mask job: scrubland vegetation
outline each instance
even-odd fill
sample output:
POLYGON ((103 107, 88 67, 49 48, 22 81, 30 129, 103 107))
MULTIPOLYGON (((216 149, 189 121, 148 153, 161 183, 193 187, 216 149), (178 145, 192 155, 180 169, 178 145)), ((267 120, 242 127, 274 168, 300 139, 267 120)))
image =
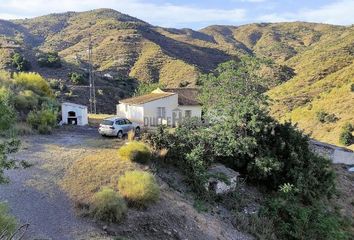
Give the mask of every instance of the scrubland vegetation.
POLYGON ((25 124, 15 124, 17 121, 22 122, 26 121, 32 128, 44 134, 50 133, 57 123, 57 118, 59 107, 53 95, 51 87, 47 81, 37 73, 14 73, 11 77, 10 73, 2 72, 0 77, 1 97, 3 104, 4 110, 1 118, 3 123, 4 129, 7 129, 8 132, 13 131, 22 131, 22 133, 31 132, 24 128, 25 124), (9 128, 9 123, 15 128, 9 128), (16 130, 16 127, 20 127, 21 128, 16 130))
POLYGON ((157 133, 146 136, 147 141, 156 149, 168 149, 166 161, 178 166, 185 175, 199 196, 204 194, 206 200, 210 198, 203 187, 208 176, 207 169, 210 164, 216 162, 221 162, 245 175, 249 184, 254 184, 265 190, 265 200, 258 212, 251 215, 236 211, 235 218, 245 218, 252 223, 260 226, 249 226, 248 231, 261 238, 272 239, 272 235, 264 236, 261 225, 266 221, 272 223, 273 233, 279 239, 350 239, 353 235, 348 230, 351 223, 340 217, 334 206, 329 206, 328 201, 335 192, 334 173, 329 160, 316 155, 309 150, 308 137, 290 123, 279 123, 269 115, 266 97, 261 93, 265 83, 263 78, 254 74, 260 65, 231 63, 222 64, 214 73, 205 76, 201 79, 202 87, 202 92, 200 96, 209 125, 202 124, 197 122, 187 122, 173 133, 169 133, 162 127, 157 133))

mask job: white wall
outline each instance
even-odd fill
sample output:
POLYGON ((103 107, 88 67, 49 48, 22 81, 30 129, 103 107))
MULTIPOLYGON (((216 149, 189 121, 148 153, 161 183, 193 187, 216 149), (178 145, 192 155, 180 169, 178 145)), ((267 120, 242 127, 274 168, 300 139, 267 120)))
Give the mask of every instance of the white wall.
POLYGON ((202 107, 200 106, 187 106, 183 105, 185 106, 180 106, 177 108, 181 109, 182 113, 182 116, 185 117, 185 110, 191 110, 192 112, 192 116, 190 117, 199 117, 197 118, 201 119, 202 113, 202 107))
POLYGON ((63 124, 68 124, 68 112, 72 111, 76 113, 77 123, 77 125, 82 125, 80 126, 87 125, 88 123, 88 118, 87 107, 74 104, 63 103, 62 106, 62 118, 63 124))
MULTIPOLYGON (((153 101, 144 104, 144 120, 149 119, 149 121, 156 121, 157 115, 157 108, 160 107, 165 107, 166 111, 166 119, 168 119, 172 122, 172 110, 177 108, 178 106, 178 96, 179 95, 175 94, 170 96, 153 101)), ((163 122, 165 123, 169 124, 167 122, 163 122)))
POLYGON ((196 117, 200 119, 201 118, 202 108, 201 106, 178 106, 178 95, 176 94, 170 96, 149 102, 139 105, 132 105, 121 103, 117 105, 117 116, 124 117, 136 122, 149 126, 163 123, 164 124, 172 125, 173 117, 172 111, 178 108, 181 110, 183 119, 185 116, 185 110, 191 110, 191 117, 196 117), (166 119, 161 122, 158 122, 157 115, 157 111, 158 107, 165 107, 166 111, 166 119))
POLYGON ((117 116, 124 117, 136 122, 141 123, 143 123, 144 119, 144 110, 143 105, 130 105, 123 103, 121 103, 117 105, 117 116))

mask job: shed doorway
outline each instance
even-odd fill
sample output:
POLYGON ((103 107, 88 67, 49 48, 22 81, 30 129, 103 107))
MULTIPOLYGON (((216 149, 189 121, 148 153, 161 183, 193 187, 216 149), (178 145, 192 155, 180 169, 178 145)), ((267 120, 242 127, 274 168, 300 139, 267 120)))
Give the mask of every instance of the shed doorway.
POLYGON ((76 113, 75 111, 69 111, 68 114, 68 124, 73 125, 77 125, 78 123, 76 113))

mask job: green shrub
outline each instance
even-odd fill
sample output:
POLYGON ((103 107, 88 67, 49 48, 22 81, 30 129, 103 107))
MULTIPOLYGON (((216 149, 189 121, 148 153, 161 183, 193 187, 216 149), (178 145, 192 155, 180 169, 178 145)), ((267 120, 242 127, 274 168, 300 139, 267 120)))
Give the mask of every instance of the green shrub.
POLYGON ((26 71, 30 70, 31 66, 30 62, 25 59, 21 54, 17 53, 15 53, 12 57, 12 63, 13 67, 14 67, 19 71, 26 71))
POLYGON ((109 222, 119 222, 125 215, 127 211, 127 207, 125 201, 120 195, 120 194, 109 188, 104 188, 98 192, 93 196, 92 207, 92 211, 93 217, 99 220, 109 222))
POLYGON ((352 124, 348 123, 345 125, 344 125, 340 134, 339 141, 342 144, 346 146, 353 144, 354 140, 354 136, 352 135, 352 131, 354 131, 354 128, 352 124))
POLYGON ((269 199, 265 207, 261 213, 262 216, 270 217, 274 222, 276 234, 279 239, 295 239, 318 240, 344 240, 349 239, 343 228, 345 224, 340 218, 338 213, 334 213, 327 210, 326 205, 320 202, 310 205, 301 204, 299 200, 293 197, 287 198, 273 196, 273 197, 269 199))
POLYGON ((6 207, 5 203, 0 203, 0 232, 6 232, 5 234, 5 238, 3 239, 6 239, 6 237, 10 237, 12 233, 16 230, 17 223, 15 218, 9 214, 9 212, 7 206, 6 207))
POLYGON ((23 90, 25 91, 21 91, 16 95, 14 100, 15 104, 15 108, 19 111, 28 111, 32 110, 39 105, 39 96, 36 94, 31 90, 23 90))
POLYGON ((324 123, 332 123, 337 121, 338 119, 335 114, 330 114, 326 112, 322 111, 320 111, 316 113, 316 117, 319 122, 324 123))
POLYGON ((133 205, 138 206, 146 206, 158 200, 160 192, 159 187, 153 175, 147 172, 141 171, 135 170, 137 171, 127 171, 124 175, 119 178, 118 183, 118 187, 119 191, 122 195, 124 197, 133 205))
POLYGON ((14 109, 11 103, 10 96, 11 92, 9 90, 5 89, 3 90, 5 91, 1 91, 0 98, 0 132, 10 129, 12 126, 16 121, 16 114, 14 109))
POLYGON ((62 66, 60 58, 57 52, 48 52, 50 53, 45 53, 37 54, 37 61, 39 65, 39 66, 44 67, 55 68, 59 68, 62 66))
POLYGON ((72 83, 76 85, 83 84, 85 79, 83 74, 74 72, 70 73, 69 72, 68 76, 72 83))
POLYGON ((131 161, 141 163, 146 163, 150 160, 151 156, 151 152, 148 146, 145 144, 141 142, 136 141, 132 141, 121 147, 118 151, 118 155, 120 159, 127 161, 131 161))
POLYGON ((27 119, 27 123, 31 125, 34 129, 36 129, 42 134, 47 134, 51 133, 53 127, 55 127, 57 122, 57 111, 53 110, 49 108, 42 108, 42 110, 38 111, 32 111, 28 114, 27 119))
POLYGON ((49 84, 42 76, 37 73, 14 73, 13 77, 15 84, 16 85, 23 88, 23 89, 30 90, 41 96, 50 96, 52 95, 52 91, 49 84))

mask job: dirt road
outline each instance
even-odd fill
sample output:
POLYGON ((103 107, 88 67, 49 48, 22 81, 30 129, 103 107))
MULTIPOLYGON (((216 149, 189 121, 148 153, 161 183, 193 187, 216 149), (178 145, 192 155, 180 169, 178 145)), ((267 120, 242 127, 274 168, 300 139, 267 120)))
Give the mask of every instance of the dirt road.
POLYGON ((87 139, 91 139, 100 138, 94 129, 76 130, 69 129, 59 131, 52 135, 44 136, 29 136, 22 139, 22 146, 20 151, 13 156, 17 160, 25 160, 32 165, 31 168, 10 170, 5 173, 10 179, 10 183, 5 185, 0 185, 0 201, 7 201, 11 211, 21 223, 29 223, 30 227, 26 235, 26 239, 47 239, 60 240, 104 238, 103 232, 92 222, 89 219, 76 216, 73 205, 65 193, 58 187, 57 182, 63 175, 64 171, 76 158, 92 151, 87 143, 87 139))

